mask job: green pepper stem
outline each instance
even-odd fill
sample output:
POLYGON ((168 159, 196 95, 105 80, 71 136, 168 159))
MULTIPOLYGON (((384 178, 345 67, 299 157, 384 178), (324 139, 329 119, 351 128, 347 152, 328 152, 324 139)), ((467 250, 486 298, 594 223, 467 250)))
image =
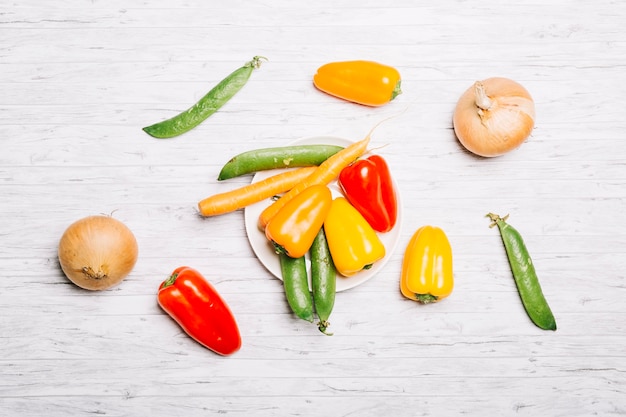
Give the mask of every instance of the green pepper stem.
POLYGON ((395 99, 396 97, 402 93, 401 86, 401 81, 399 80, 396 84, 393 91, 392 92, 391 100, 395 99))
POLYGON ((274 241, 272 241, 273 246, 275 250, 275 253, 280 255, 281 254, 289 256, 286 249, 281 245, 277 243, 274 241))
POLYGON ((164 288, 173 285, 177 278, 178 277, 178 273, 175 273, 169 276, 167 280, 165 280, 162 286, 162 288, 164 288))
POLYGON ((439 297, 429 294, 415 294, 416 300, 421 303, 426 304, 432 303, 438 301, 439 297))

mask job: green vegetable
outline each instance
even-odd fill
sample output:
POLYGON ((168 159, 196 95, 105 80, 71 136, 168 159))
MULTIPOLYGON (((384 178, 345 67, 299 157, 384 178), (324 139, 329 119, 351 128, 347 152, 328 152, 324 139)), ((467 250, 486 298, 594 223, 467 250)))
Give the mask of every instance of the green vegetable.
POLYGON ((524 307, 531 320, 540 328, 546 330, 556 330, 556 322, 551 310, 544 296, 537 277, 535 269, 530 256, 523 240, 519 232, 507 223, 508 215, 503 218, 493 213, 486 214, 492 221, 490 227, 498 226, 517 288, 524 307))
POLYGON ((310 250, 311 262, 311 276, 313 297, 315 309, 319 319, 318 327, 320 331, 331 336, 332 333, 327 333, 326 330, 330 324, 328 320, 334 306, 336 291, 336 272, 330 252, 323 227, 322 227, 314 240, 310 250))
POLYGON ((314 320, 312 299, 308 284, 308 279, 305 260, 304 256, 299 258, 292 258, 285 254, 280 253, 279 256, 284 288, 288 303, 295 315, 301 319, 311 322, 314 320))
POLYGON ((169 138, 181 135, 197 126, 220 108, 228 101, 245 85, 254 69, 259 67, 263 58, 264 57, 256 56, 251 60, 233 72, 221 81, 195 104, 187 110, 169 119, 143 128, 144 131, 155 138, 169 138))
POLYGON ((264 170, 292 167, 315 166, 320 164, 343 148, 342 146, 328 145, 295 145, 289 146, 257 149, 245 152, 235 156, 228 161, 222 169, 218 177, 219 181, 228 179, 264 170))

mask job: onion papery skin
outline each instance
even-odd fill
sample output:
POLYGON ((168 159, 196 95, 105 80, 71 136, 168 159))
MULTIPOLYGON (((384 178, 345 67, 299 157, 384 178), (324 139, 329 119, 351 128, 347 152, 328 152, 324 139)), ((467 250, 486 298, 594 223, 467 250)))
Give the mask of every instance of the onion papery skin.
POLYGON ((86 217, 75 222, 66 229, 59 242, 58 255, 60 265, 67 278, 81 288, 96 291, 108 289, 118 284, 131 272, 135 265, 138 257, 138 246, 135 237, 128 227, 120 221, 106 215, 95 215, 86 217))
POLYGON ((507 78, 493 77, 478 82, 466 90, 457 103, 453 117, 453 123, 456 136, 462 145, 471 152, 477 155, 485 157, 494 157, 502 155, 519 147, 531 135, 535 122, 535 104, 529 92, 520 84, 507 78), (477 103, 477 84, 482 84, 489 102, 489 108, 481 108, 477 103))

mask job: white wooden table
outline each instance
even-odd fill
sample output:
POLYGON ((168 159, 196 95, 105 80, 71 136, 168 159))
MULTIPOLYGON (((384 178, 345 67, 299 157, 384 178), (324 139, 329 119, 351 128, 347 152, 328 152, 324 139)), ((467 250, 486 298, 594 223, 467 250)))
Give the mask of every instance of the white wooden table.
POLYGON ((0 415, 7 416, 314 416, 448 416, 581 416, 626 414, 626 97, 626 2, 604 0, 488 2, 447 0, 427 2, 322 1, 297 4, 290 1, 110 1, 26 0, 4 3, 0 15, 0 354, 0 415), (195 207, 200 198, 248 183, 251 177, 217 183, 217 172, 232 155, 254 148, 283 145, 297 138, 324 134, 360 140, 376 122, 396 114, 376 131, 371 142, 390 163, 402 197, 404 218, 399 246, 381 272, 361 286, 339 293, 331 320, 334 336, 327 337, 289 313, 280 282, 261 265, 248 243, 241 211, 210 219, 199 218, 195 207), (454 136, 450 117, 457 99, 475 80, 502 75, 523 83, 537 102, 537 123, 532 137, 517 151, 495 159, 478 158, 463 150, 454 136), (58 240, 68 224, 87 215, 112 212, 135 232, 141 251, 132 275, 116 288, 97 293, 81 290, 63 277, 56 255, 58 240), (221 358, 191 340, 155 303, 160 282, 181 264, 203 271, 234 310, 244 340, 240 352, 221 358), (456 286, 451 297, 426 307, 401 297, 398 287, 403 251, 412 233, 423 224, 440 225, 453 243, 456 286), (367 58, 397 67, 403 76, 403 94, 386 107, 369 108, 344 102, 315 90, 310 79, 323 62, 367 58), (522 309, 498 233, 484 216, 489 211, 505 214, 525 238, 559 327, 555 333, 533 327, 522 309), (230 72, 257 54, 269 59, 231 102, 193 131, 176 139, 155 140, 140 129, 186 108, 230 72))

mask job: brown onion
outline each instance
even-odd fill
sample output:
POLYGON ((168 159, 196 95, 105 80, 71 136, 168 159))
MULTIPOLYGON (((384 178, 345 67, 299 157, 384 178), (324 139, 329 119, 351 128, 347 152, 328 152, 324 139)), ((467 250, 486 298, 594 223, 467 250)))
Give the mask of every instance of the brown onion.
POLYGON ((506 78, 494 77, 482 81, 478 81, 461 96, 456 106, 453 117, 453 123, 456 136, 464 147, 474 154, 486 157, 498 156, 517 148, 528 138, 534 128, 535 112, 534 101, 526 89, 518 83, 506 78))
POLYGON ((89 290, 102 290, 110 288, 120 283, 132 270, 137 260, 138 254, 138 247, 135 237, 128 227, 121 222, 109 216, 99 215, 94 215, 79 220, 69 226, 65 231, 60 240, 58 251, 59 262, 64 273, 73 283, 82 288, 89 290))

